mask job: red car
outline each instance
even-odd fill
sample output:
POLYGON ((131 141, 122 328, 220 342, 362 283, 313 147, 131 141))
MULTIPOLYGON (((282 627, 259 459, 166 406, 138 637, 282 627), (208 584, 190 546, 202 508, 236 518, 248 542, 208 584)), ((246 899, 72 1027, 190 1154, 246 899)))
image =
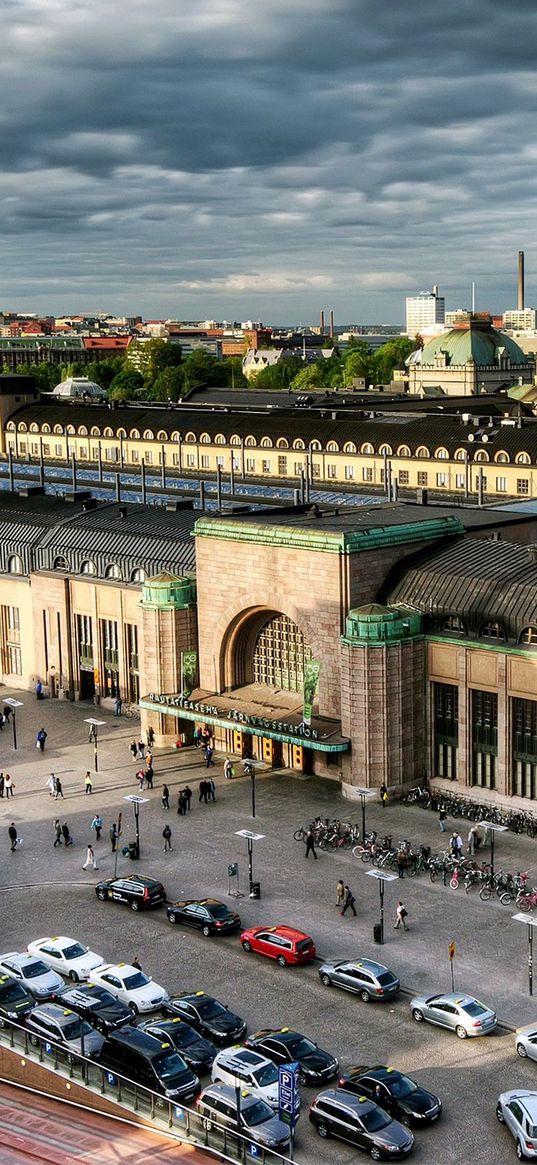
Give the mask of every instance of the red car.
POLYGON ((303 932, 284 925, 266 927, 255 927, 245 930, 241 935, 241 941, 244 951, 253 951, 274 959, 282 966, 306 963, 312 961, 316 955, 315 945, 311 937, 303 932))

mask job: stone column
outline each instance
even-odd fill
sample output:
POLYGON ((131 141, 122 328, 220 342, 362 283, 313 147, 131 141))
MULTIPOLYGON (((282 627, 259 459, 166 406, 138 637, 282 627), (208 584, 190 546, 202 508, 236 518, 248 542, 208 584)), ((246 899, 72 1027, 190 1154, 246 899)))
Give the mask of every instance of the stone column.
MULTIPOLYGON (((142 697, 152 694, 178 694, 181 689, 181 652, 185 650, 197 650, 197 612, 194 580, 163 573, 147 580, 143 587, 140 656, 140 680, 142 697)), ((181 721, 174 716, 157 710, 149 711, 142 709, 142 727, 144 734, 151 725, 157 744, 168 743, 182 733, 191 738, 193 727, 190 721, 181 721)))

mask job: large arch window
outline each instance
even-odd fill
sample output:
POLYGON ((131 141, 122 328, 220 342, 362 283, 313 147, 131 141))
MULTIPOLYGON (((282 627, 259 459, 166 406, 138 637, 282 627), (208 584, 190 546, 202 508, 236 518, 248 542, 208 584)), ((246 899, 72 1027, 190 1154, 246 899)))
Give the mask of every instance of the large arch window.
POLYGON ((441 460, 448 459, 449 455, 448 456, 448 451, 445 447, 441 447, 436 450, 435 454, 436 458, 441 460))
POLYGON ((265 436, 261 438, 260 444, 261 448, 273 448, 273 443, 269 437, 265 436))
POLYGON ((297 451, 305 451, 305 444, 302 439, 298 438, 293 441, 293 449, 297 451))
POLYGON ((236 446, 240 446, 241 442, 241 437, 236 434, 235 434, 230 437, 230 445, 236 447, 236 446))
POLYGON ((454 460, 460 461, 464 461, 467 455, 466 451, 462 448, 460 448, 455 451, 454 456, 454 460))
POLYGON ((255 683, 281 688, 285 690, 302 691, 304 677, 304 662, 312 657, 311 649, 305 640, 298 626, 286 616, 279 614, 267 621, 258 634, 253 653, 253 677, 255 683))
POLYGON ((192 432, 188 432, 185 437, 185 442, 190 443, 196 443, 196 437, 194 433, 192 432))
POLYGON ((509 457, 506 451, 500 450, 495 456, 495 463, 505 464, 509 463, 509 457))
POLYGON ((278 438, 276 444, 276 448, 285 450, 289 448, 289 441, 285 438, 278 438))
POLYGON ((105 427, 104 432, 103 434, 105 438, 113 438, 114 434, 112 428, 110 427, 105 427))
POLYGON ((482 463, 489 462, 489 454, 484 450, 478 450, 475 455, 475 462, 482 463))
POLYGON ((309 450, 313 452, 321 452, 321 443, 317 440, 312 440, 309 444, 309 450))
POLYGON ((90 431, 90 435, 93 437, 99 438, 101 436, 100 429, 96 426, 92 426, 92 427, 90 431))
POLYGON ((257 443, 255 437, 251 435, 250 435, 245 438, 245 446, 248 447, 256 447, 257 443))
POLYGON ((107 566, 105 572, 105 578, 110 579, 121 579, 121 572, 119 567, 116 563, 112 563, 107 566))
POLYGON ((326 446, 327 452, 332 453, 339 453, 339 445, 334 441, 329 441, 326 446))
POLYGON ((356 454, 357 450, 354 442, 345 442, 343 449, 344 453, 349 454, 356 454))
POLYGON ((8 560, 8 573, 15 574, 23 574, 24 572, 22 558, 18 555, 11 555, 8 560))
POLYGON ((38 433, 39 431, 39 426, 34 422, 30 424, 30 429, 28 430, 32 433, 38 433))
POLYGON ((418 458, 425 459, 430 457, 430 452, 428 448, 424 446, 419 446, 416 451, 416 455, 418 458))
POLYGON ((96 575, 96 568, 95 563, 91 560, 84 560, 81 565, 81 569, 80 570, 81 574, 92 575, 96 575))
POLYGON ((521 452, 515 457, 516 464, 523 465, 531 465, 531 458, 527 452, 521 452))
MULTIPOLYGON (((154 440, 154 434, 152 430, 148 429, 146 430, 145 430, 143 435, 145 440, 154 440)), ((105 435, 107 435, 106 432, 105 435)))
POLYGON ((207 444, 207 445, 211 443, 211 438, 209 434, 205 432, 200 435, 200 443, 203 444, 207 444))
POLYGON ((166 432, 162 430, 161 430, 157 432, 157 440, 162 442, 166 442, 168 438, 166 432))
POLYGON ((224 435, 220 433, 215 436, 215 444, 220 446, 226 444, 226 439, 224 435))
POLYGON ((393 451, 390 445, 386 444, 382 444, 380 447, 379 452, 382 455, 393 456, 393 451))
POLYGON ((53 565, 53 569, 65 572, 69 570, 69 564, 67 560, 64 556, 59 556, 54 559, 53 565))
POLYGON ((146 571, 142 568, 139 567, 134 569, 131 573, 130 580, 131 583, 141 583, 145 582, 146 576, 146 571))

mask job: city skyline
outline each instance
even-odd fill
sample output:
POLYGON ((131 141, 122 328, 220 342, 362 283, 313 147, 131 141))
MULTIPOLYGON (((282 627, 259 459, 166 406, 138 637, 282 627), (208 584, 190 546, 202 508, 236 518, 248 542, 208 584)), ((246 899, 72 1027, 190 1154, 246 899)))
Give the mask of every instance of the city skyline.
POLYGON ((534 147, 527 130, 537 100, 533 65, 537 38, 534 6, 526 0, 509 9, 497 0, 476 0, 471 9, 460 0, 433 11, 425 0, 381 10, 369 0, 297 0, 291 12, 282 0, 268 0, 259 12, 241 0, 204 0, 180 10, 169 0, 159 0, 149 9, 137 0, 77 9, 65 0, 0 0, 3 15, 2 102, 3 171, 0 182, 1 305, 12 310, 79 311, 102 305, 119 313, 142 312, 144 316, 318 322, 319 308, 334 309, 337 322, 403 323, 405 298, 439 283, 448 309, 470 306, 472 279, 477 283, 477 310, 503 311, 516 306, 516 252, 526 252, 526 304, 537 303, 537 254, 532 231, 537 203, 534 176, 534 147))

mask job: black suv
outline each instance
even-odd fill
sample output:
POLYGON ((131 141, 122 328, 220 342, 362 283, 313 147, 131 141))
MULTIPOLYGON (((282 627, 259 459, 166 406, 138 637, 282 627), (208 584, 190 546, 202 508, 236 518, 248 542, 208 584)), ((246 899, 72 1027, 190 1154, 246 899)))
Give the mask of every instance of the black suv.
POLYGON ((129 905, 134 912, 142 909, 162 906, 166 901, 166 893, 162 884, 154 879, 133 874, 124 877, 112 878, 98 882, 95 888, 96 896, 102 901, 111 900, 125 903, 129 905))
POLYGON ((178 923, 200 929, 205 936, 232 933, 242 928, 240 916, 225 904, 215 899, 210 898, 202 900, 193 900, 170 903, 167 907, 167 916, 170 923, 178 923))
POLYGON ((200 1081, 167 1040, 161 1040, 130 1024, 106 1037, 97 1061, 112 1074, 124 1077, 132 1082, 163 1095, 168 1099, 187 1104, 197 1096, 200 1090, 200 1081))
POLYGON ((175 1048, 190 1067, 198 1074, 210 1070, 217 1051, 215 1045, 210 1041, 204 1038, 184 1020, 177 1016, 172 1018, 146 1021, 141 1025, 141 1029, 161 1040, 167 1040, 175 1048))
POLYGON ((132 1010, 120 1001, 110 992, 101 986, 85 983, 68 989, 59 996, 53 996, 60 1000, 65 1006, 85 1019, 94 1027, 105 1036, 128 1023, 132 1023, 132 1010))
POLYGON ((442 1113, 442 1103, 438 1097, 419 1086, 411 1079, 394 1068, 385 1066, 352 1066, 339 1076, 338 1088, 373 1100, 392 1116, 406 1124, 425 1126, 437 1120, 442 1113))
POLYGON ((246 1032, 246 1022, 240 1017, 231 1012, 223 1003, 201 991, 191 993, 185 992, 171 997, 161 1005, 165 1015, 178 1015, 189 1023, 203 1035, 220 1046, 224 1046, 240 1041, 246 1032))
POLYGON ((263 1029, 251 1035, 245 1042, 245 1046, 264 1055, 277 1065, 295 1062, 299 1064, 299 1083, 306 1085, 310 1084, 314 1085, 329 1081, 337 1074, 339 1067, 338 1061, 334 1056, 320 1048, 312 1041, 300 1033, 286 1028, 278 1029, 263 1029))
POLYGON ((22 1023, 27 1015, 36 1005, 36 999, 28 993, 19 981, 8 975, 1 974, 0 979, 0 1027, 5 1027, 7 1021, 11 1020, 17 1023, 22 1023))
POLYGON ((367 1153, 375 1160, 393 1160, 406 1156, 414 1148, 414 1137, 403 1125, 393 1119, 381 1108, 370 1100, 335 1088, 321 1093, 313 1099, 309 1112, 309 1118, 322 1138, 333 1136, 349 1143, 367 1153))

